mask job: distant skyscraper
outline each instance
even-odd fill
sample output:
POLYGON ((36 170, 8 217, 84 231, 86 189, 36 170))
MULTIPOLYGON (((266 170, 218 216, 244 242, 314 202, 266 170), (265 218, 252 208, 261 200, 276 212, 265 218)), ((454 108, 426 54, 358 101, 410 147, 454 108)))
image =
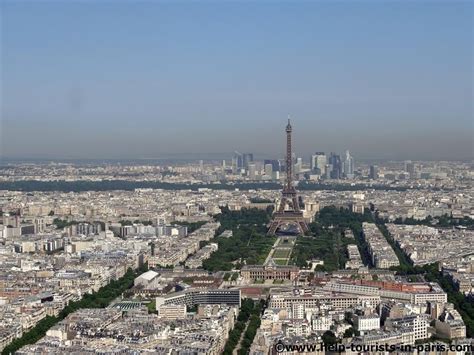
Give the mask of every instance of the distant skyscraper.
POLYGON ((354 177, 354 172, 355 168, 354 163, 354 159, 351 155, 349 150, 346 150, 345 158, 343 166, 344 170, 344 175, 345 177, 350 179, 354 177))
POLYGON ((252 163, 254 161, 252 153, 244 153, 242 157, 243 161, 243 167, 246 169, 250 168, 249 167, 249 163, 252 163))
POLYGON ((275 160, 265 159, 264 161, 264 165, 271 164, 272 166, 272 171, 276 172, 281 170, 281 165, 279 160, 275 160))
POLYGON ((312 155, 311 157, 310 164, 310 168, 313 172, 316 168, 316 163, 317 165, 316 161, 317 157, 316 155, 312 155))
POLYGON ((272 177, 273 173, 273 168, 272 164, 266 164, 264 165, 265 175, 272 177))
POLYGON ((333 168, 332 164, 326 164, 325 168, 325 172, 323 176, 326 178, 324 179, 331 179, 331 176, 333 168))
POLYGON ((243 168, 243 159, 242 154, 236 151, 235 150, 234 156, 232 159, 232 168, 234 173, 243 168))
POLYGON ((256 180, 256 164, 252 163, 248 164, 248 175, 251 181, 252 180, 256 180))
POLYGON ((412 163, 411 160, 406 160, 404 163, 404 168, 405 172, 408 172, 408 165, 412 163))
POLYGON ((326 172, 326 167, 327 161, 326 156, 324 152, 316 152, 311 158, 311 170, 316 171, 318 171, 321 176, 324 176, 326 172))
POLYGON ((329 160, 329 164, 332 165, 332 169, 330 173, 330 175, 331 179, 340 179, 342 175, 342 169, 341 160, 340 156, 332 152, 330 154, 329 160))
POLYGON ((377 180, 379 176, 378 170, 378 166, 376 165, 371 165, 369 169, 369 178, 373 180, 377 180))
POLYGON ((410 161, 408 162, 406 162, 406 172, 408 172, 410 177, 410 179, 416 179, 417 175, 417 168, 416 164, 410 161))

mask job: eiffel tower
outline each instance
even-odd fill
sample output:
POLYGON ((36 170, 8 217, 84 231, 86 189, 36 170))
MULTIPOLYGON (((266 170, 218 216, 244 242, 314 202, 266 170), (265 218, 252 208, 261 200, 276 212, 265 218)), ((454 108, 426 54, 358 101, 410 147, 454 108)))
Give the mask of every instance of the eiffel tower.
POLYGON ((289 224, 296 226, 299 234, 304 235, 309 231, 306 221, 303 216, 303 213, 300 208, 296 189, 293 185, 293 172, 292 149, 292 143, 291 139, 292 131, 292 127, 289 118, 286 128, 287 141, 286 162, 286 180, 282 190, 282 197, 277 211, 273 215, 273 219, 267 234, 270 235, 275 235, 278 229, 279 228, 284 225, 289 224))

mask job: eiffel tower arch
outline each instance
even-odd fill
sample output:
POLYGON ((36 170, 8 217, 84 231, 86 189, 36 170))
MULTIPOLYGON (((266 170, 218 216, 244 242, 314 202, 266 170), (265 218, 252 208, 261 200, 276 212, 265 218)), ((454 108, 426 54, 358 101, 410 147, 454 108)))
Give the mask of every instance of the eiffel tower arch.
POLYGON ((289 118, 286 128, 287 141, 286 160, 286 179, 283 188, 279 206, 273 215, 273 219, 271 223, 267 235, 275 235, 278 229, 287 224, 296 226, 299 234, 303 235, 309 232, 308 226, 299 205, 297 192, 293 184, 293 173, 292 150, 292 142, 291 138, 292 132, 292 128, 289 118))

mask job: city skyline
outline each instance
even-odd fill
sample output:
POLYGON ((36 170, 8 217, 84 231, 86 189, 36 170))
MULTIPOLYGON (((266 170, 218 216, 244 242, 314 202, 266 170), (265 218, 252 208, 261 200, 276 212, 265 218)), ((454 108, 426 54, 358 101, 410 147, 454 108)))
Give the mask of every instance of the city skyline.
POLYGON ((342 152, 348 148, 357 159, 467 160, 473 158, 472 81, 472 4, 468 2, 378 3, 369 2, 331 3, 327 2, 284 4, 278 7, 260 3, 187 4, 155 3, 36 3, 4 1, 2 5, 2 105, 0 157, 16 158, 121 159, 157 158, 191 153, 203 155, 244 150, 272 157, 283 156, 280 127, 289 112, 295 124, 295 151, 306 159, 316 151, 342 152))
POLYGON ((474 353, 474 231, 473 2, 465 0, 362 0, 266 1, 0 0, 0 354, 187 354, 230 355, 364 353, 474 353))

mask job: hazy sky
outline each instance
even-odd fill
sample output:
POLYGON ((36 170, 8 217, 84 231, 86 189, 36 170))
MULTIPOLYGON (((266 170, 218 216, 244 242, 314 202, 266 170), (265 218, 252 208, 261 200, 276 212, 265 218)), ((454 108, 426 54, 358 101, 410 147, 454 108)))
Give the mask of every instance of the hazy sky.
POLYGON ((315 151, 342 151, 349 148, 356 157, 372 158, 417 159, 470 158, 474 157, 473 98, 473 3, 469 1, 331 1, 297 2, 248 1, 222 2, 121 1, 31 2, 1 0, 1 154, 8 157, 128 158, 157 157, 171 153, 206 153, 246 151, 277 156, 284 153, 284 128, 288 113, 293 117, 296 152, 304 157, 315 151))

